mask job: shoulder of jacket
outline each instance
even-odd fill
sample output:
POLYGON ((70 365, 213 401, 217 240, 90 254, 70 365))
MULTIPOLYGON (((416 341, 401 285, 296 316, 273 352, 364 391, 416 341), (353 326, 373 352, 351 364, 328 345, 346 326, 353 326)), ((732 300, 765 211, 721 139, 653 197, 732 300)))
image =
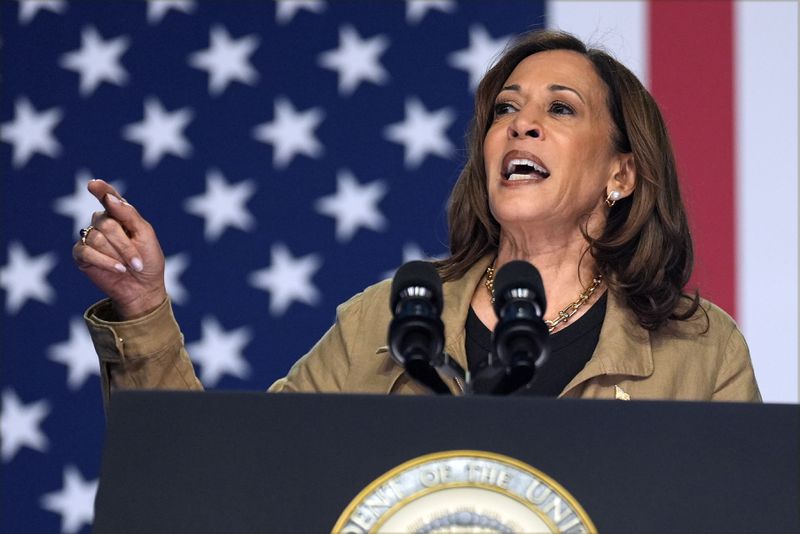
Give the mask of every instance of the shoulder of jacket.
POLYGON ((735 320, 726 312, 718 306, 704 299, 701 299, 701 304, 708 314, 709 318, 709 330, 716 330, 718 341, 726 343, 726 353, 737 354, 749 354, 749 348, 742 332, 735 320))
MULTIPOLYGON (((738 325, 732 317, 721 308, 709 300, 701 298, 697 309, 691 317, 685 320, 670 320, 660 333, 681 337, 687 336, 697 340, 705 339, 716 344, 725 343, 735 334, 741 335, 738 325)), ((678 308, 678 312, 687 307, 690 303, 684 299, 678 308)))
MULTIPOLYGON (((731 333, 738 332, 740 330, 735 320, 724 310, 712 302, 702 298, 700 300, 700 307, 704 310, 707 317, 709 331, 725 337, 729 337, 731 333)), ((701 309, 694 315, 703 315, 701 309)))
POLYGON ((371 311, 379 311, 383 308, 386 313, 390 313, 389 302, 392 280, 388 279, 369 286, 346 301, 337 306, 337 316, 340 317, 359 313, 365 309, 371 311))
POLYGON ((704 298, 700 298, 700 305, 709 315, 711 320, 724 322, 729 324, 736 325, 734 320, 727 312, 717 305, 710 301, 704 298))

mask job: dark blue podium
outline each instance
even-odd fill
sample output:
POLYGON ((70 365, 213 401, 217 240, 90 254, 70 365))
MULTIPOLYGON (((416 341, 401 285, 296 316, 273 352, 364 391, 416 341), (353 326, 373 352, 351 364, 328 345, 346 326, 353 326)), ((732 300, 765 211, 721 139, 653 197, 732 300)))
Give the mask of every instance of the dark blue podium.
POLYGON ((343 510, 358 493, 382 474, 411 459, 435 452, 470 449, 510 456, 532 466, 556 480, 579 502, 601 533, 707 533, 800 532, 800 407, 793 405, 557 400, 485 397, 467 398, 241 393, 126 392, 113 395, 96 507, 95 533, 330 532, 343 510))

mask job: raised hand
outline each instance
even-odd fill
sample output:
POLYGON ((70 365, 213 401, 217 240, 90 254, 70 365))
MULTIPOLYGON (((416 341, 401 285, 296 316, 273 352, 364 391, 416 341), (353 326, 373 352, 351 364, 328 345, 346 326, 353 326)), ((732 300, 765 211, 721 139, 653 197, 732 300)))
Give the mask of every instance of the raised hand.
POLYGON ((146 314, 160 305, 167 298, 164 278, 165 260, 156 235, 151 225, 107 183, 101 180, 92 180, 88 186, 89 191, 98 199, 105 209, 94 213, 89 228, 73 247, 73 258, 78 266, 94 284, 111 298, 120 320, 132 319, 146 314))

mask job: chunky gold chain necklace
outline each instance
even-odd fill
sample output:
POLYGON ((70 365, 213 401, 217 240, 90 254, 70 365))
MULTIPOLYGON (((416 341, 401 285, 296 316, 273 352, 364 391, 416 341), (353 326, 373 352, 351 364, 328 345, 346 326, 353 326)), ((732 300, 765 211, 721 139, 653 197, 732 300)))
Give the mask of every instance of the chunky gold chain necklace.
MULTIPOLYGON (((602 275, 599 274, 593 277, 592 285, 579 294, 578 299, 559 312, 555 320, 544 320, 548 328, 548 332, 553 332, 559 324, 567 322, 587 300, 589 300, 600 285, 602 281, 602 275)), ((488 291, 491 299, 493 305, 495 301, 494 294, 494 278, 495 270, 492 266, 488 266, 486 272, 486 279, 484 284, 488 291)))

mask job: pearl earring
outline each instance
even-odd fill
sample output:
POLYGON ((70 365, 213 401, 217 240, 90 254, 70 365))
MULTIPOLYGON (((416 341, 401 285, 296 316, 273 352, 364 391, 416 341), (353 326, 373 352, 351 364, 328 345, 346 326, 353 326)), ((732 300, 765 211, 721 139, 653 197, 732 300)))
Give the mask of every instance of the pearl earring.
POLYGON ((619 191, 613 190, 608 194, 608 195, 605 200, 605 201, 608 206, 609 207, 613 207, 617 201, 621 198, 621 194, 619 191))

